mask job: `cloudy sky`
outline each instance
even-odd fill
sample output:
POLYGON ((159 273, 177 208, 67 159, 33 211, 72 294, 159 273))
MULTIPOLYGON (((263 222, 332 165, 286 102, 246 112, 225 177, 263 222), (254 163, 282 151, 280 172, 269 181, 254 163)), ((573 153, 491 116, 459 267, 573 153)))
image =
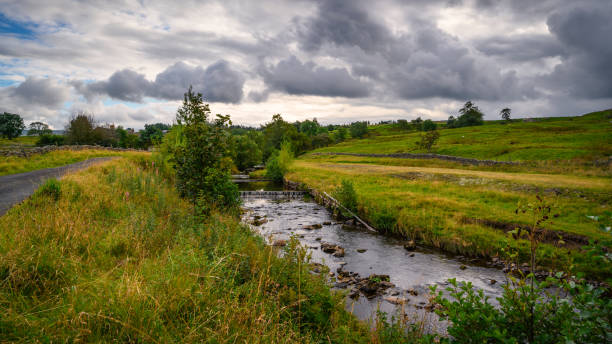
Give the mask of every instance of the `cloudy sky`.
POLYGON ((72 112, 79 111, 93 112, 98 120, 138 128, 153 122, 172 122, 186 88, 191 85, 205 96, 214 113, 230 114, 235 124, 259 125, 269 120, 274 113, 281 113, 288 121, 315 117, 324 123, 346 123, 357 119, 375 121, 419 116, 442 120, 455 113, 467 99, 475 102, 491 120, 498 117, 500 108, 511 107, 515 117, 574 115, 612 107, 612 1, 504 0, 309 0, 139 1, 0 0, 0 110, 21 114, 27 122, 44 121, 61 130, 72 112))

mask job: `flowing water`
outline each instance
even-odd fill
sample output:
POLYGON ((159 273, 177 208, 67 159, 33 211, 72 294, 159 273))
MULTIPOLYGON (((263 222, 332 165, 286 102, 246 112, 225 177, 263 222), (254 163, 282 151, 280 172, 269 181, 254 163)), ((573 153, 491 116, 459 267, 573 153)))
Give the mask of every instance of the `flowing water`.
MULTIPOLYGON (((312 261, 326 265, 334 275, 329 281, 337 288, 346 288, 354 297, 347 297, 347 308, 360 319, 368 321, 372 320, 378 310, 396 315, 400 306, 403 313, 416 320, 424 320, 429 326, 446 327, 435 320, 438 316, 425 310, 428 303, 429 286, 438 285, 442 288, 447 285, 447 279, 455 278, 459 281, 471 281, 475 287, 481 289, 493 299, 501 294, 505 276, 501 270, 458 257, 454 257, 435 250, 419 247, 412 251, 403 248, 406 241, 361 229, 347 227, 335 220, 330 212, 322 206, 304 198, 287 198, 279 197, 269 198, 250 196, 243 199, 243 207, 246 211, 242 219, 271 244, 296 236, 303 246, 307 247, 312 256, 312 261), (353 289, 357 286, 336 282, 338 268, 346 275, 357 275, 363 278, 373 274, 382 275, 389 275, 391 283, 396 285, 371 298, 353 289), (324 242, 344 247, 344 256, 337 257, 322 251, 321 246, 324 242), (308 228, 312 225, 322 225, 319 229, 308 228), (406 300, 404 304, 398 305, 397 299, 406 300)), ((258 188, 272 189, 263 183, 258 188)), ((439 327, 428 330, 439 331, 439 327)), ((247 188, 253 189, 256 185, 251 185, 247 188)))

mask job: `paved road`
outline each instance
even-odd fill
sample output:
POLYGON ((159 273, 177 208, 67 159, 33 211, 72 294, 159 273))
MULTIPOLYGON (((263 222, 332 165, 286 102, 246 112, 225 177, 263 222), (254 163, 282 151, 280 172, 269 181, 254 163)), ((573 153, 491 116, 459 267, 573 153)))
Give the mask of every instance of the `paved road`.
POLYGON ((4 215, 12 206, 24 200, 28 197, 46 180, 50 178, 58 178, 67 173, 73 171, 87 167, 94 163, 113 159, 113 157, 99 157, 59 167, 43 169, 24 173, 10 175, 0 176, 0 216, 4 215))

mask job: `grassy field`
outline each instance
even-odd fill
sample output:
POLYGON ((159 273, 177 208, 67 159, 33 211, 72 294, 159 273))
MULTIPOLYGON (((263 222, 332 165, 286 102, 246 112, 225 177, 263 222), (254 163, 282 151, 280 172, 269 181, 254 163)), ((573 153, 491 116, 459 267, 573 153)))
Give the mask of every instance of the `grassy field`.
MULTIPOLYGON (((612 213, 612 176, 609 163, 595 166, 584 163, 590 159, 603 159, 612 154, 612 111, 608 110, 578 117, 544 119, 532 122, 514 122, 510 124, 491 123, 478 127, 441 130, 441 142, 435 153, 484 159, 527 160, 525 164, 509 166, 472 166, 448 161, 307 154, 297 159, 286 178, 331 193, 345 180, 352 180, 358 195, 359 213, 376 228, 382 231, 420 240, 424 244, 463 255, 485 257, 504 255, 510 250, 515 251, 525 260, 529 254, 526 240, 512 238, 506 232, 532 224, 532 218, 525 214, 515 214, 518 205, 536 201, 536 195, 541 195, 559 216, 544 225, 547 233, 539 257, 541 264, 548 267, 569 269, 602 279, 611 280, 612 272, 609 266, 597 261, 581 248, 590 240, 609 242, 611 235, 599 229, 610 225, 612 213)), ((372 126, 370 138, 349 141, 314 152, 380 153, 419 152, 412 149, 419 133, 401 133, 388 125, 372 126)))
POLYGON ((152 153, 146 152, 139 152, 125 151, 125 152, 100 149, 78 150, 80 151, 66 150, 53 151, 43 154, 36 154, 29 157, 2 157, 0 160, 0 175, 4 175, 27 172, 40 169, 62 166, 96 157, 117 156, 124 156, 128 157, 135 156, 148 156, 152 153))
POLYGON ((10 210, 0 221, 0 342, 146 342, 161 343, 180 342, 239 343, 322 342, 347 343, 388 342, 389 336, 399 334, 382 325, 374 332, 344 311, 343 297, 330 291, 323 278, 309 273, 303 261, 304 251, 291 245, 280 259, 276 249, 264 245, 263 240, 237 221, 237 217, 225 214, 215 214, 205 219, 195 216, 191 205, 179 198, 171 183, 142 156, 135 155, 96 165, 65 177, 60 181, 51 180, 45 184, 27 201, 10 210))
POLYGON ((36 143, 39 138, 38 136, 21 136, 14 139, 10 140, 4 138, 0 138, 0 149, 3 148, 8 148, 12 146, 17 147, 34 147, 36 143))
MULTIPOLYGON (((433 153, 471 158, 512 161, 571 160, 569 159, 590 160, 606 158, 612 155, 612 109, 574 117, 566 117, 537 119, 532 122, 517 120, 507 124, 497 121, 489 121, 480 126, 451 129, 441 129, 439 142, 434 148, 433 153)), ((361 140, 351 140, 335 145, 319 149, 314 152, 374 153, 380 154, 399 153, 422 153, 426 151, 415 149, 420 133, 393 128, 391 124, 371 126, 369 137, 361 140)))

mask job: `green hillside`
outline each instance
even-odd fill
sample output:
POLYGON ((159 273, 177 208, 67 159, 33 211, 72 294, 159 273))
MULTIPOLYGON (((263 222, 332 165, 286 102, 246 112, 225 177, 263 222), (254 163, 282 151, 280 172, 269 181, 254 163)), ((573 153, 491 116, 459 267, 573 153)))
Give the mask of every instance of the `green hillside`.
MULTIPOLYGON (((452 129, 441 129, 439 142, 433 149, 433 153, 471 158, 510 161, 556 160, 577 159, 591 160, 605 158, 612 155, 612 109, 573 117, 540 118, 529 121, 515 120, 510 123, 499 121, 487 121, 484 125, 452 129)), ((351 140, 335 145, 319 149, 314 152, 378 153, 379 154, 402 153, 424 153, 425 151, 417 149, 416 143, 422 133, 394 128, 392 124, 370 126, 369 137, 359 140, 351 140)))

